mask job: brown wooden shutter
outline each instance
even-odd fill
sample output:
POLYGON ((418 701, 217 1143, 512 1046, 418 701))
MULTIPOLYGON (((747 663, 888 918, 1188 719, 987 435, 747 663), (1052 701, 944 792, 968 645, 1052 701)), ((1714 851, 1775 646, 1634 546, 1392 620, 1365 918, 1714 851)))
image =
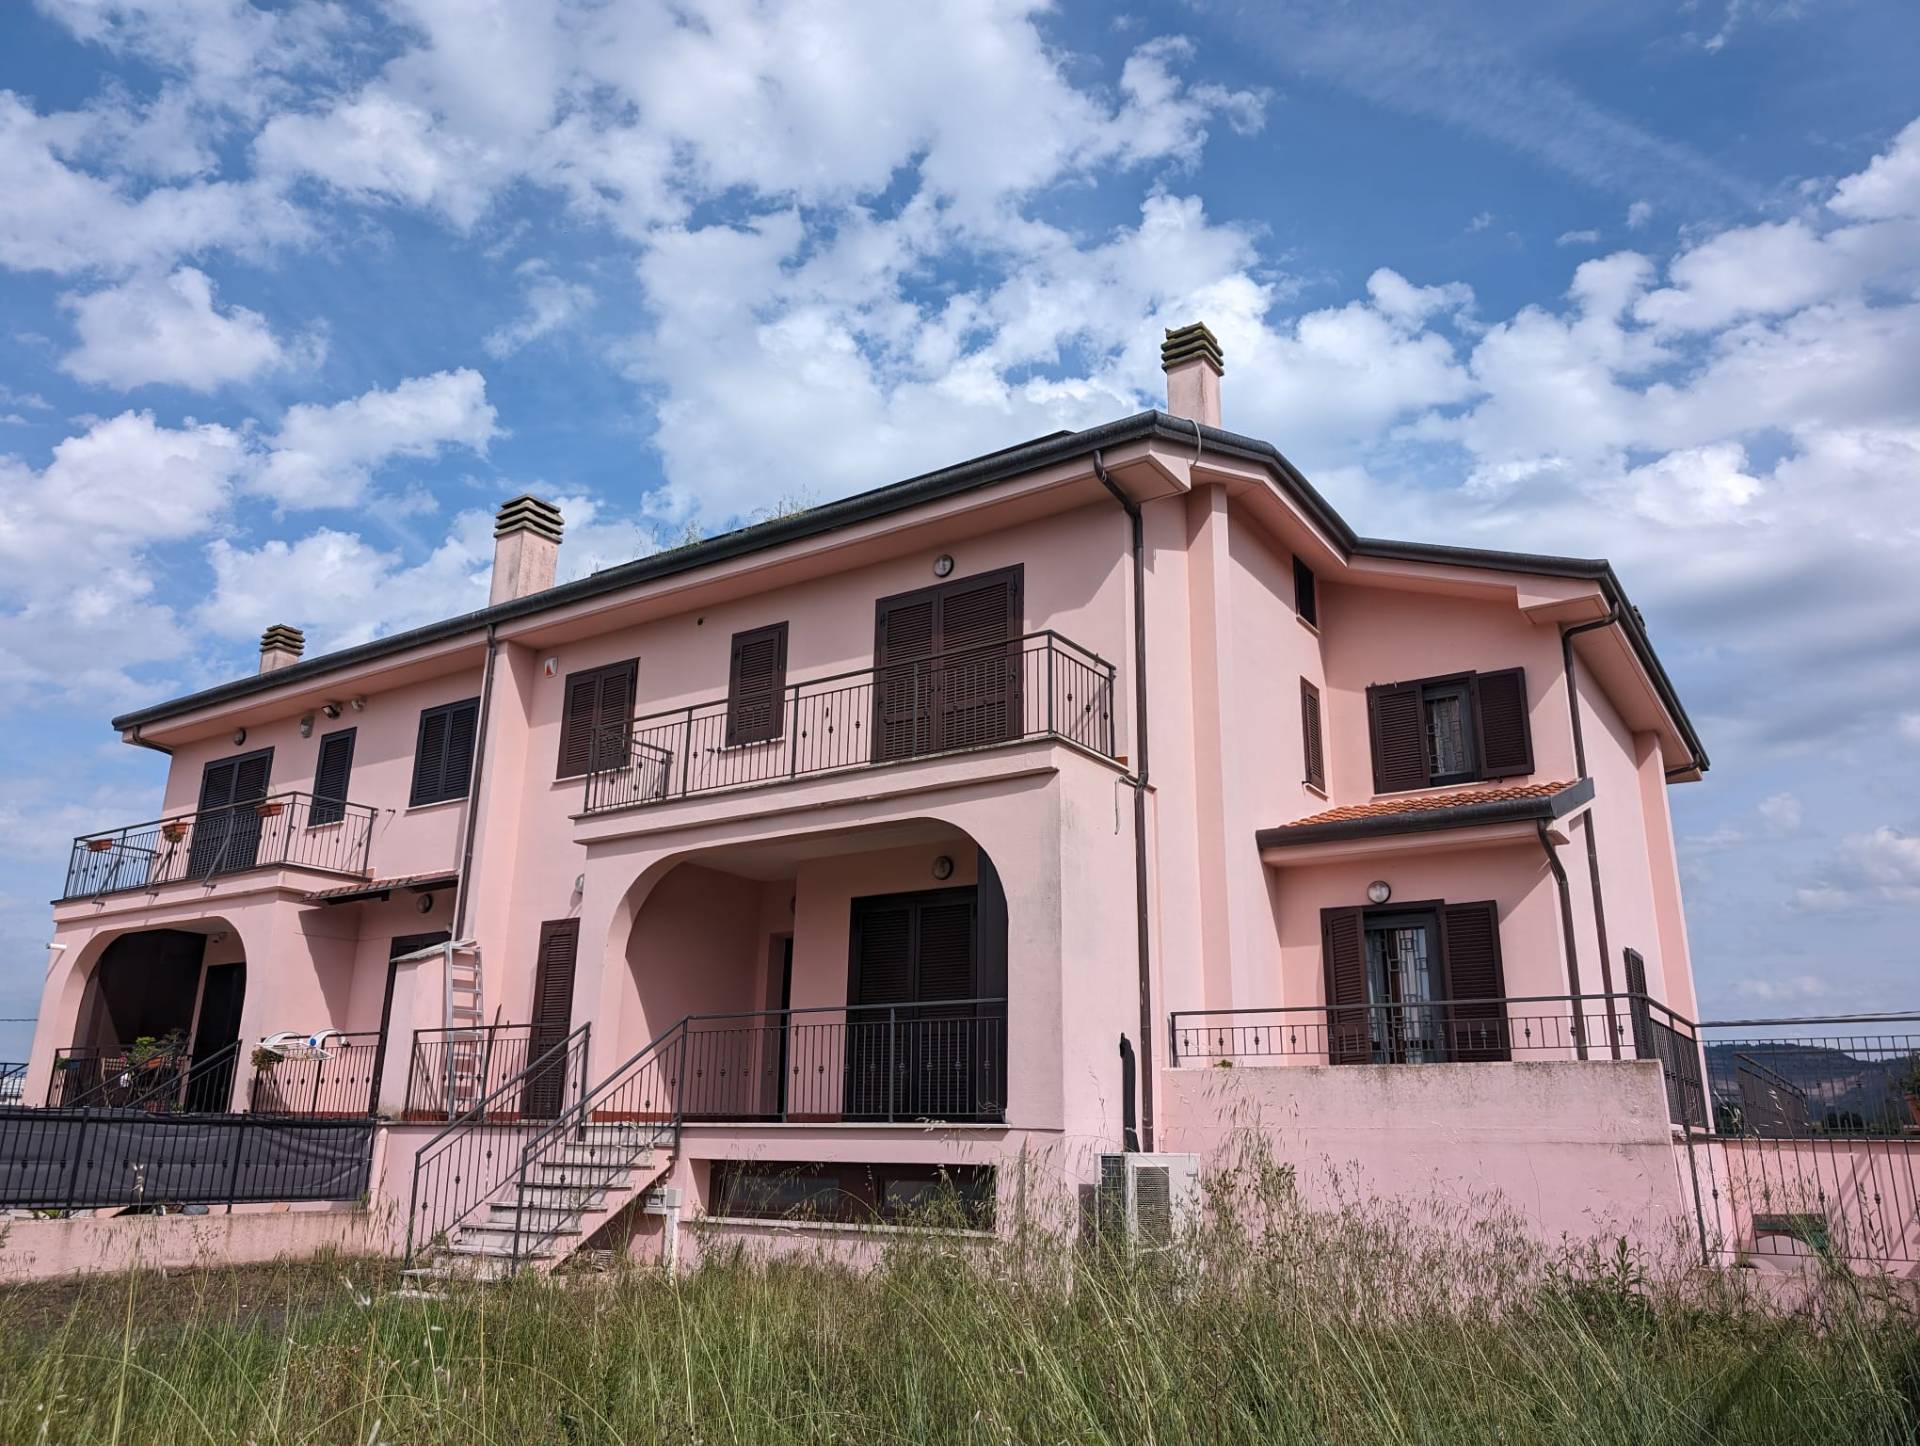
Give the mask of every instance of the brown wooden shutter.
POLYGON ((478 698, 451 706, 449 710, 448 738, 446 758, 443 768, 442 796, 449 799, 466 797, 470 790, 475 748, 477 740, 478 698))
POLYGON ((356 729, 349 728, 324 735, 321 740, 316 767, 312 802, 308 815, 309 824, 315 826, 338 822, 344 817, 356 734, 356 729))
POLYGON ((440 793, 444 769, 450 715, 443 707, 423 710, 419 726, 410 792, 410 804, 416 806, 437 800, 440 793))
POLYGON ((570 674, 565 681, 562 705, 562 722, 555 779, 582 776, 595 769, 620 767, 625 761, 637 688, 637 658, 570 674))
POLYGON ((1327 1051, 1330 1064, 1368 1063, 1371 1057, 1363 911, 1357 907, 1322 910, 1323 965, 1327 1008, 1327 1051))
POLYGON ((942 660, 936 676, 938 726, 935 745, 941 748, 964 748, 1016 738, 1020 731, 1018 712, 1020 653, 1015 643, 1020 627, 1020 578, 1016 572, 1000 572, 943 587, 938 599, 938 645, 942 660))
POLYGON ((971 889, 951 901, 929 902, 918 908, 914 993, 918 1000, 967 1000, 975 997, 975 907, 971 889))
POLYGON ((1304 781, 1315 788, 1325 790, 1326 780, 1320 694, 1311 682, 1301 678, 1302 729, 1304 781))
POLYGON ((1480 1001, 1449 1004, 1447 1011, 1449 1058, 1465 1061, 1504 1061, 1510 1057, 1510 1031, 1504 1002, 1505 990, 1499 939, 1497 906, 1491 900, 1445 905, 1442 910, 1441 945, 1449 1001, 1480 1001))
POLYGON ((562 1106, 566 1074, 565 1052, 559 1049, 570 1032, 580 921, 571 918, 541 922, 538 942, 528 1060, 530 1066, 551 1050, 555 1058, 530 1074, 522 1090, 522 1114, 528 1118, 554 1118, 562 1106))
POLYGON ((1416 684, 1376 685, 1368 689, 1374 789, 1377 794, 1427 787, 1429 780, 1424 722, 1420 686, 1416 684))
POLYGON ((1474 704, 1481 777, 1492 778, 1525 775, 1534 770, 1524 669, 1514 668, 1478 674, 1473 679, 1474 704))
POLYGON ((257 858, 262 822, 252 810, 237 806, 266 797, 274 750, 268 749, 210 763, 204 769, 197 814, 189 843, 188 876, 203 877, 211 873, 252 867, 257 858))
POLYGON ((863 901, 856 906, 854 922, 854 966, 850 1002, 855 1005, 907 1003, 913 998, 912 940, 913 922, 911 905, 886 901, 863 901))
POLYGON ((926 592, 880 602, 876 622, 873 758, 874 762, 915 756, 932 749, 933 654, 937 643, 937 610, 933 589, 926 592))
POLYGON ((589 771, 592 751, 592 737, 599 704, 599 679, 594 672, 570 675, 566 682, 563 700, 563 715, 556 778, 580 776, 589 771))
POLYGON ((788 624, 783 622, 732 635, 726 735, 726 746, 773 740, 783 736, 788 624))

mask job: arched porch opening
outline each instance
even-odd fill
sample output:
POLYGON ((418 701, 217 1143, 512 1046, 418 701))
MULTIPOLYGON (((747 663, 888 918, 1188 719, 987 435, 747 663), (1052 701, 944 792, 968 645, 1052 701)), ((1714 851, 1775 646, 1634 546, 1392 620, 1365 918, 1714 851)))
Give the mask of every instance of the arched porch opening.
POLYGON ((128 931, 102 941, 84 971, 69 1044, 56 1050, 46 1103, 67 1106, 123 1106, 218 1111, 229 1108, 239 1063, 241 1024, 247 984, 247 954, 238 932, 227 920, 215 918, 173 926, 128 931))
POLYGON ((630 897, 617 1018, 626 1052, 679 1028, 673 1074, 685 1118, 710 1121, 865 1122, 927 1119, 993 1121, 1004 1119, 1007 1057, 1007 903, 995 863, 966 831, 942 820, 916 820, 690 852, 648 872, 630 897))

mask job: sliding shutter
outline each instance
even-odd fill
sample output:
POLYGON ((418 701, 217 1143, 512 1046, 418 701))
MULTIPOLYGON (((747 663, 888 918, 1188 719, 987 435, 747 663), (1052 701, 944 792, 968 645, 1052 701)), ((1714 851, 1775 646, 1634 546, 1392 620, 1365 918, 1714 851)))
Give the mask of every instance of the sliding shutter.
POLYGON ((1374 685, 1368 689, 1371 741, 1375 793, 1386 793, 1427 787, 1429 780, 1423 711, 1419 684, 1374 685))
POLYGON ((1313 787, 1325 790, 1326 780, 1320 694, 1311 682, 1303 678, 1301 684, 1302 729, 1304 781, 1313 787))
POLYGON ((350 728, 325 735, 321 740, 316 768, 312 803, 308 813, 308 825, 315 826, 339 822, 345 815, 356 730, 350 728))
POLYGON ((1504 1061, 1510 1057, 1510 1041, 1499 940, 1497 907, 1491 900, 1444 905, 1441 923, 1441 945, 1450 1002, 1448 1006, 1448 1058, 1464 1061, 1504 1061))
POLYGON ((1371 1058, 1364 925, 1360 908, 1340 908, 1322 910, 1323 961, 1327 1008, 1327 1051, 1330 1064, 1368 1063, 1371 1058))
POLYGON ((733 635, 731 648, 726 739, 727 746, 774 740, 782 736, 788 625, 784 622, 733 635))
POLYGON ((1514 668, 1475 675, 1473 684, 1481 777, 1490 778, 1524 775, 1534 771, 1524 669, 1514 668))

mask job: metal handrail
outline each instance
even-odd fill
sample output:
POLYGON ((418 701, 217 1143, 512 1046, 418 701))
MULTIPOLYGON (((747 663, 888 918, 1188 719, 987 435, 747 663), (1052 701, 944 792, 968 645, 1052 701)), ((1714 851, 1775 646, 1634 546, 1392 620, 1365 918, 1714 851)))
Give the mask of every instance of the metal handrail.
POLYGON ((364 875, 368 867, 376 808, 296 790, 285 790, 213 809, 185 811, 142 822, 78 835, 73 838, 62 900, 91 898, 168 883, 210 879, 219 874, 273 866, 309 868, 324 873, 364 875), (325 816, 315 818, 316 805, 325 816))
POLYGON ((1117 669, 1099 654, 1047 628, 998 642, 785 682, 781 690, 761 701, 770 709, 770 733, 733 738, 734 696, 718 696, 649 711, 599 725, 590 741, 583 805, 586 812, 659 802, 688 795, 769 783, 1041 737, 1055 737, 1110 759, 1115 753, 1112 699, 1117 669))
MULTIPOLYGON (((416 1152, 410 1198, 405 1256, 411 1259, 421 1173, 451 1147, 445 1142, 485 1125, 489 1112, 509 1091, 523 1087, 534 1072, 570 1056, 577 1041, 584 1048, 590 1039, 591 1021, 577 1027, 474 1105, 439 1130, 416 1152)), ((490 1192, 467 1206, 443 1228, 455 1225, 489 1196, 490 1192)))

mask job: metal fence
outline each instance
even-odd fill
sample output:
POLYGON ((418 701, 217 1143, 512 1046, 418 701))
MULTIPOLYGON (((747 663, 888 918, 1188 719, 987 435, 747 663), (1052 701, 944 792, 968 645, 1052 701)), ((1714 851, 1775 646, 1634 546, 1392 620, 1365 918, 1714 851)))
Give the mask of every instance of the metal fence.
POLYGON ((740 741, 739 701, 723 698, 647 715, 601 729, 593 741, 584 808, 596 811, 1038 737, 1058 737, 1110 757, 1114 752, 1113 664, 1048 630, 1000 644, 789 684, 767 708, 768 724, 752 730, 753 741, 740 741))
MULTIPOLYGON (((403 1114, 410 1120, 451 1120, 466 1114, 483 1101, 487 1102, 486 1120, 512 1121, 522 1118, 525 1090, 502 1088, 523 1074, 530 1062, 557 1042, 557 1036, 536 1036, 535 1026, 525 1023, 415 1030, 413 1037, 403 1114)), ((542 1108, 544 1083, 534 1083, 532 1102, 537 1115, 542 1108)))
POLYGON ((18 1105, 23 1102, 26 1075, 28 1067, 25 1062, 0 1061, 0 1106, 18 1105))
POLYGON ((176 1206, 359 1199, 368 1189, 373 1133, 372 1121, 307 1120, 234 1114, 152 1114, 143 1110, 0 1108, 0 1207, 61 1212, 91 1208, 176 1206))
POLYGON ((45 1104, 51 1108, 101 1108, 136 1109, 155 1114, 190 1112, 224 1112, 231 1107, 240 1044, 236 1041, 199 1057, 181 1049, 146 1052, 74 1046, 55 1051, 45 1104))
POLYGON ((79 836, 73 841, 62 899, 85 898, 271 866, 304 868, 332 874, 359 875, 367 871, 375 809, 300 792, 280 792, 255 800, 79 836))
POLYGON ((254 1050, 254 1071, 248 1093, 248 1108, 252 1113, 310 1117, 361 1118, 373 1116, 377 1106, 385 1038, 377 1031, 354 1033, 327 1033, 312 1043, 289 1044, 273 1049, 261 1045, 254 1050))
POLYGON ((1712 1121, 1688 1132, 1689 1165, 1700 1208, 1704 1253, 1726 1261, 1809 1258, 1882 1265, 1920 1263, 1920 1014, 1710 1022, 1699 1027, 1712 1121))

